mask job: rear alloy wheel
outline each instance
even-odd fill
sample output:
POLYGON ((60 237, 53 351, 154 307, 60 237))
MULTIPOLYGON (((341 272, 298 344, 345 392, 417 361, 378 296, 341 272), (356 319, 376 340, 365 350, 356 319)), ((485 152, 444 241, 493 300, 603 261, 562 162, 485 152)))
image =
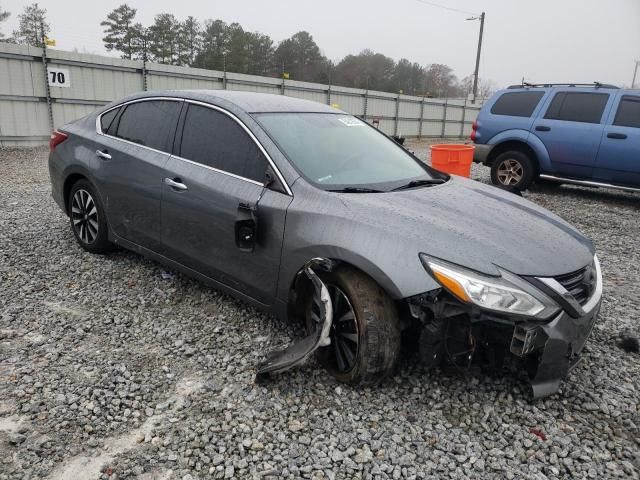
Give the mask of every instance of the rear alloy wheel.
POLYGON ((80 180, 74 184, 70 191, 68 204, 69 206, 69 215, 72 229, 75 237, 80 246, 86 250, 93 253, 104 253, 111 249, 111 245, 108 239, 107 225, 104 212, 99 198, 95 191, 94 187, 86 180, 80 180))
POLYGON ((86 244, 90 244, 94 242, 97 237, 99 229, 98 218, 98 212, 93 198, 90 193, 82 189, 78 189, 75 193, 72 199, 71 210, 71 216, 75 232, 81 241, 86 244))
POLYGON ((497 156, 492 164, 491 171, 492 184, 505 187, 517 190, 526 190, 531 184, 534 178, 535 170, 533 163, 527 154, 515 150, 505 152, 497 156))
MULTIPOLYGON (((318 349, 318 358, 334 377, 341 382, 353 384, 373 384, 391 374, 394 369, 399 355, 400 345, 400 324, 395 304, 387 295, 371 278, 352 268, 340 267, 330 273, 318 273, 331 296, 333 320, 330 332, 331 345, 318 349)), ((319 300, 314 293, 307 302, 306 315, 307 328, 311 331, 319 326, 319 300)))

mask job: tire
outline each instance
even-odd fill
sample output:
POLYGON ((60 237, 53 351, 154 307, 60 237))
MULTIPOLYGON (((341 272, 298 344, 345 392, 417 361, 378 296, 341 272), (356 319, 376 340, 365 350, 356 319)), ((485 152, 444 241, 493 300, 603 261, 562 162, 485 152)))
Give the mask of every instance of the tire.
POLYGON ((69 194, 68 203, 70 223, 73 232, 77 242, 83 249, 89 252, 99 254, 106 253, 112 249, 112 245, 108 239, 108 229, 105 212, 99 196, 95 188, 89 181, 83 179, 76 182, 72 187, 69 194))
MULTIPOLYGON (((399 355, 401 342, 400 323, 396 306, 380 286, 369 277, 351 267, 340 267, 330 273, 318 273, 329 290, 334 308, 334 317, 331 329, 331 345, 318 349, 317 354, 319 360, 338 381, 354 385, 368 385, 377 383, 394 372, 399 355), (345 369, 340 363, 339 355, 344 360, 349 360, 348 350, 354 356, 345 369), (356 320, 350 320, 344 305, 345 298, 356 320), (354 350, 353 341, 342 336, 346 334, 358 339, 354 350)), ((311 294, 306 302, 305 317, 308 331, 314 328, 311 314, 314 302, 311 294)))
POLYGON ((492 163, 491 170, 491 179, 493 184, 498 186, 507 187, 520 191, 525 190, 531 185, 536 175, 536 170, 534 162, 526 153, 516 150, 512 150, 501 153, 497 156, 492 163))

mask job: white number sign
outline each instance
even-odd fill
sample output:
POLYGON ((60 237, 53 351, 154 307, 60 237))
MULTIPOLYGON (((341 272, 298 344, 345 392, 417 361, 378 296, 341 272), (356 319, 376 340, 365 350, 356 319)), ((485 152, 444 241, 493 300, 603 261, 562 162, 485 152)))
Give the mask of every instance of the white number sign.
POLYGON ((70 80, 69 69, 52 68, 48 68, 48 82, 50 87, 70 87, 70 80))

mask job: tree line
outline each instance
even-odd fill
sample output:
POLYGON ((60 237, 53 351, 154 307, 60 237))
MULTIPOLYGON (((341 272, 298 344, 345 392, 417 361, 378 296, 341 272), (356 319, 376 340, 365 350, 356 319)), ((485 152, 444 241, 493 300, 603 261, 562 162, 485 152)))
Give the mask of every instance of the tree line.
MULTIPOLYGON (((472 88, 472 75, 459 81, 449 66, 442 64, 421 65, 404 58, 397 61, 385 55, 366 49, 359 53, 348 55, 336 63, 326 57, 309 32, 301 31, 277 43, 266 34, 244 30, 238 22, 228 23, 218 19, 200 22, 191 15, 182 20, 169 13, 158 13, 151 25, 146 26, 136 20, 137 10, 125 3, 110 12, 102 23, 104 47, 111 52, 118 52, 123 59, 146 60, 160 63, 290 79, 405 94, 438 97, 460 97, 468 95, 472 88)), ((10 39, 4 39, 0 30, 0 40, 42 46, 42 30, 46 36, 51 29, 46 21, 46 11, 33 4, 25 7, 24 12, 18 16, 19 26, 10 39)), ((480 81, 480 96, 488 96, 493 88, 492 82, 480 81)), ((10 15, 0 8, 0 23, 10 15)))

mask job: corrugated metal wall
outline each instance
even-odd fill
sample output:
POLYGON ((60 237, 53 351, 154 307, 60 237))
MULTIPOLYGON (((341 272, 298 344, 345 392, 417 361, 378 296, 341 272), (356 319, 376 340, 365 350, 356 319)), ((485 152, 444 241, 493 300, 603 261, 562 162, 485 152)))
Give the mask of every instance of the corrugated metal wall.
POLYGON ((414 137, 463 137, 470 133, 471 124, 479 109, 479 105, 469 105, 465 101, 433 99, 319 84, 192 68, 125 60, 115 58, 54 50, 47 50, 47 70, 62 68, 68 71, 68 88, 50 86, 48 96, 41 49, 33 47, 0 43, 0 145, 39 145, 47 142, 51 131, 51 120, 55 128, 89 113, 102 105, 131 93, 144 90, 169 89, 226 89, 281 94, 339 106, 343 110, 375 123, 386 133, 414 137), (49 117, 48 98, 50 98, 52 121, 49 117))

